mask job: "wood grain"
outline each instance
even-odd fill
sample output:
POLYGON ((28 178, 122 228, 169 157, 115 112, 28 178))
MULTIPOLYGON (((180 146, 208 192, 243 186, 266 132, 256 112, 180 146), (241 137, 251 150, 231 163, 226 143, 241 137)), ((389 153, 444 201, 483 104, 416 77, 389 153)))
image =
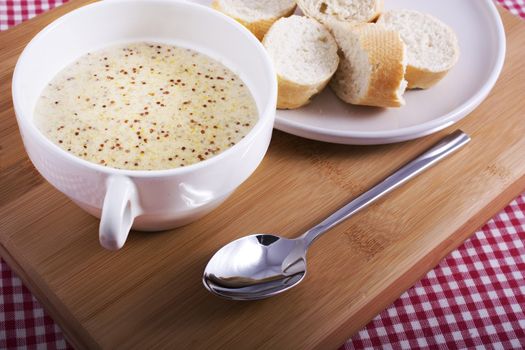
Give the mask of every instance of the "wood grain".
POLYGON ((311 226, 455 128, 416 141, 387 146, 361 147, 324 144, 276 132, 267 157, 253 176, 220 208, 200 221, 180 229, 161 233, 132 233, 124 249, 116 253, 105 251, 98 245, 98 221, 85 213, 55 190, 36 173, 23 151, 10 100, 10 79, 16 59, 22 48, 37 31, 55 18, 87 2, 78 0, 0 34, 0 122, 0 253, 15 270, 64 330, 69 341, 77 348, 216 348, 319 349, 334 348, 340 345, 467 238, 470 234, 525 188, 525 124, 523 120, 525 81, 525 24, 502 10, 508 38, 508 56, 502 76, 491 95, 477 110, 457 125, 474 139, 465 149, 393 193, 321 239, 309 251, 309 274, 299 287, 270 300, 255 302, 230 302, 211 296, 201 285, 201 275, 207 261, 220 246, 247 233, 266 232, 294 236, 311 226))

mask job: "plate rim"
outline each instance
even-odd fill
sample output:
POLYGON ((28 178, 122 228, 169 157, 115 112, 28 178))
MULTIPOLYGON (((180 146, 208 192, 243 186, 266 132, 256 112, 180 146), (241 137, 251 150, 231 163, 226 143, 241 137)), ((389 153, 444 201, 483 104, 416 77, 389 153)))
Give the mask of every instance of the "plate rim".
POLYGON ((328 142, 354 144, 381 144, 397 142, 409 140, 424 136, 441 130, 455 123, 465 117, 483 102, 495 85, 500 75, 504 65, 506 54, 506 37, 503 23, 498 11, 497 5, 490 0, 485 0, 481 4, 489 10, 489 15, 497 29, 497 58, 488 78, 473 96, 451 111, 436 119, 425 122, 420 124, 393 130, 367 131, 353 131, 328 129, 320 127, 314 127, 310 125, 288 120, 280 115, 277 110, 275 122, 275 129, 298 136, 319 141, 328 142), (330 140, 335 138, 339 140, 330 140))

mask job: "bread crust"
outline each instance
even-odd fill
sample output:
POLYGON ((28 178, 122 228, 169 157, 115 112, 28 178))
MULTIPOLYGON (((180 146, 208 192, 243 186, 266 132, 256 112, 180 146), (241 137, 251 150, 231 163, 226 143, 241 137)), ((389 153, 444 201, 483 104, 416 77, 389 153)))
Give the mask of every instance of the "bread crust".
POLYGON ((348 88, 348 84, 352 67, 351 63, 344 56, 341 60, 339 68, 331 82, 331 87, 338 97, 347 103, 381 107, 399 107, 405 104, 402 88, 406 69, 406 50, 405 45, 397 32, 380 27, 374 24, 363 24, 356 26, 346 26, 345 30, 353 31, 357 35, 360 48, 367 53, 369 65, 371 70, 366 93, 361 96, 354 96, 348 88))
POLYGON ((408 65, 405 77, 408 83, 407 89, 427 89, 435 85, 447 75, 450 69, 445 70, 437 72, 434 72, 426 69, 422 69, 414 66, 408 65))
POLYGON ((278 82, 278 94, 277 109, 296 109, 308 104, 314 96, 323 90, 331 79, 331 77, 317 84, 309 85, 302 85, 286 79, 279 75, 277 76, 278 82))
POLYGON ((372 68, 372 72, 368 90, 360 104, 384 107, 399 107, 405 104, 402 94, 398 93, 400 84, 402 84, 405 76, 406 67, 405 60, 406 50, 405 45, 398 32, 392 31, 386 31, 380 30, 374 25, 369 25, 361 29, 361 46, 368 52, 370 64, 372 68))
POLYGON ((291 15, 295 12, 296 6, 295 5, 284 13, 282 16, 278 16, 267 19, 263 19, 256 21, 251 22, 234 16, 228 13, 221 5, 220 0, 212 0, 211 7, 234 19, 245 27, 256 36, 259 41, 262 41, 265 35, 273 24, 280 18, 287 17, 291 15))

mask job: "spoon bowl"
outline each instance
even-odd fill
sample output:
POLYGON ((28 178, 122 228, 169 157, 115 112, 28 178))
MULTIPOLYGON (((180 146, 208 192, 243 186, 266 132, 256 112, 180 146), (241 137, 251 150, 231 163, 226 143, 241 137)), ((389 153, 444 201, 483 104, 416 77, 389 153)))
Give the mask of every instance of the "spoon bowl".
POLYGON ((306 272, 305 248, 301 239, 289 239, 267 234, 254 234, 236 240, 221 248, 212 258, 206 267, 203 278, 204 285, 210 292, 225 298, 239 300, 253 300, 265 298, 291 288, 303 280, 306 272))

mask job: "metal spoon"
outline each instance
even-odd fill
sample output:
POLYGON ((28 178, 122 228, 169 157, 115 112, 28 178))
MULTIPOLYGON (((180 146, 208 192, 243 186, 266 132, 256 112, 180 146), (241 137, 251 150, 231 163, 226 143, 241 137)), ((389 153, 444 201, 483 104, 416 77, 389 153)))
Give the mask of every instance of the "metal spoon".
POLYGON ((266 298, 290 289, 302 281, 306 273, 306 252, 310 245, 324 233, 399 186, 463 146, 470 141, 470 136, 458 130, 444 138, 432 147, 369 190, 361 195, 297 238, 290 239, 268 234, 255 234, 238 239, 221 248, 211 259, 205 269, 203 277, 203 283, 210 292, 224 298, 235 300, 254 300, 266 298))

